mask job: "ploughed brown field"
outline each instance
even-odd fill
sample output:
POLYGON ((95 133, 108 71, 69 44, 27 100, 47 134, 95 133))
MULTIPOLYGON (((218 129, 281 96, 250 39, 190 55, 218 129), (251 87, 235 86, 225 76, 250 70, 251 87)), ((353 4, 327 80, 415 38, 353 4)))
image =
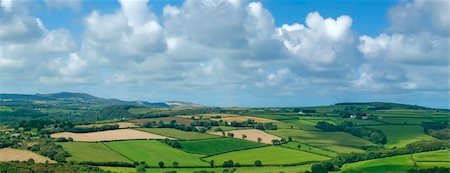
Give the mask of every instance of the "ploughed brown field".
POLYGON ((8 148, 2 148, 4 149, 0 149, 0 161, 4 162, 9 161, 26 161, 30 159, 32 159, 37 163, 44 163, 47 161, 50 163, 54 163, 56 162, 48 158, 32 152, 27 150, 23 150, 8 148))
POLYGON ((166 138, 171 139, 175 139, 168 137, 164 136, 150 133, 131 129, 120 129, 116 130, 112 130, 96 132, 86 133, 78 133, 66 132, 56 133, 51 135, 52 138, 58 138, 62 137, 67 138, 71 137, 75 141, 93 142, 102 141, 128 140, 133 139, 164 139, 166 138))
MULTIPOLYGON (((247 137, 244 139, 247 140, 257 142, 259 141, 256 139, 260 138, 262 139, 261 143, 270 144, 272 144, 272 140, 276 139, 281 140, 281 138, 277 136, 273 135, 257 129, 245 129, 243 130, 234 130, 224 132, 226 133, 232 133, 234 134, 234 138, 242 139, 242 135, 244 135, 244 133, 247 137)), ((211 132, 210 134, 218 135, 222 136, 222 132, 211 132)))
POLYGON ((78 125, 75 127, 80 127, 84 128, 89 127, 100 127, 106 125, 112 125, 116 124, 119 125, 119 128, 130 128, 139 127, 133 123, 127 122, 118 122, 116 123, 112 123, 98 124, 94 124, 82 125, 78 125))

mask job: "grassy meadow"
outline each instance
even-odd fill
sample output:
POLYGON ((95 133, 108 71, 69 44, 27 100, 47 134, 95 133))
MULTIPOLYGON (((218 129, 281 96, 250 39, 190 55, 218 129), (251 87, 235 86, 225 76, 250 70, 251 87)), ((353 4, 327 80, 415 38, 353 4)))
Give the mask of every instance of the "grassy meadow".
POLYGON ((216 139, 199 140, 193 141, 180 141, 182 148, 182 150, 187 152, 189 153, 193 153, 207 155, 213 155, 221 153, 233 151, 237 150, 241 150, 253 148, 258 147, 265 146, 267 145, 238 139, 230 138, 220 138, 216 139))
POLYGON ((137 130, 139 130, 152 133, 170 137, 177 139, 184 140, 194 140, 203 139, 216 138, 220 138, 220 136, 212 135, 204 133, 192 132, 188 132, 175 129, 167 128, 137 128, 137 130))

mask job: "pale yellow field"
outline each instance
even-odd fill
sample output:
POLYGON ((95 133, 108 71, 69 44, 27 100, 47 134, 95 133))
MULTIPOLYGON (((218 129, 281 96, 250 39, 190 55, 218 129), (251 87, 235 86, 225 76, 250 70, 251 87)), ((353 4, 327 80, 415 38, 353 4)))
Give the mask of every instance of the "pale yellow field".
POLYGON ((173 138, 141 131, 130 129, 120 129, 116 130, 112 130, 96 132, 86 133, 80 133, 64 132, 52 134, 51 137, 54 138, 64 137, 65 138, 71 137, 75 141, 93 142, 102 141, 128 140, 133 139, 163 139, 167 138, 169 139, 173 139, 173 138))
POLYGON ((80 127, 84 128, 89 127, 100 127, 106 125, 112 125, 116 124, 119 125, 119 128, 130 128, 139 127, 133 123, 127 122, 118 122, 116 123, 112 123, 98 124, 94 124, 82 125, 78 125, 75 127, 80 127))
POLYGON ((26 161, 30 159, 32 159, 37 163, 44 163, 47 161, 50 163, 54 163, 56 162, 48 158, 32 152, 27 150, 23 150, 8 148, 2 148, 4 149, 0 149, 0 161, 4 161, 2 162, 9 161, 26 161))
POLYGON ((197 119, 201 116, 206 119, 216 116, 221 116, 222 118, 229 117, 237 117, 242 115, 232 114, 198 114, 194 115, 188 115, 178 116, 178 117, 191 119, 189 118, 194 117, 197 119))
POLYGON ((256 121, 254 122, 262 123, 277 122, 279 121, 263 118, 258 117, 242 116, 237 116, 233 117, 227 117, 221 118, 221 120, 229 122, 233 122, 234 121, 239 122, 246 121, 250 119, 256 121))
MULTIPOLYGON (((226 133, 232 133, 234 134, 234 138, 242 139, 242 135, 244 134, 247 136, 245 140, 253 141, 255 142, 259 141, 256 139, 260 138, 262 139, 261 143, 270 144, 272 144, 272 140, 276 139, 281 140, 281 138, 277 136, 273 135, 257 129, 246 129, 242 130, 236 130, 226 131, 226 133)), ((222 136, 222 132, 210 132, 210 134, 212 134, 222 136)))

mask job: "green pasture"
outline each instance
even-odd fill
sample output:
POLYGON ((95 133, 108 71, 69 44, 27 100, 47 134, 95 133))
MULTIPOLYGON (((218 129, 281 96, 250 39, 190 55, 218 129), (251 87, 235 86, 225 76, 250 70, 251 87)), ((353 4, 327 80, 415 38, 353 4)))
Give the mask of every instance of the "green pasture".
POLYGON ((105 162, 131 162, 131 161, 110 149, 102 143, 98 143, 78 142, 65 142, 63 143, 57 143, 60 144, 63 148, 63 149, 70 153, 71 157, 68 158, 69 161, 82 161, 105 162))
POLYGON ((0 106, 0 112, 12 112, 13 111, 12 108, 5 106, 0 106))
POLYGON ((270 147, 265 147, 245 150, 226 153, 213 156, 205 158, 206 161, 214 160, 218 164, 224 163, 224 161, 233 160, 234 163, 238 163, 248 165, 253 165, 256 160, 260 160, 264 164, 288 164, 305 162, 310 161, 319 161, 326 160, 329 158, 319 155, 315 154, 297 150, 287 148, 283 147, 269 146, 270 147))
POLYGON ((410 143, 422 140, 431 140, 436 139, 431 136, 425 134, 423 130, 423 127, 418 125, 383 125, 381 126, 366 126, 368 127, 380 130, 385 134, 387 138, 387 142, 386 147, 401 147, 406 145, 410 143))
POLYGON ((296 142, 289 142, 280 146, 285 147, 298 150, 304 151, 317 154, 320 155, 331 157, 333 157, 337 156, 337 153, 327 150, 326 150, 312 146, 309 145, 296 142))
POLYGON ((203 133, 195 132, 191 132, 183 131, 175 129, 169 128, 137 128, 137 130, 139 130, 152 133, 170 137, 183 140, 194 140, 201 139, 216 138, 220 138, 220 136, 203 133))
POLYGON ((295 141, 322 148, 336 152, 343 153, 352 152, 358 152, 362 151, 360 147, 364 146, 375 145, 368 141, 354 136, 343 132, 325 132, 311 131, 288 129, 279 129, 277 130, 268 130, 268 132, 286 139, 289 137, 292 137, 294 141, 295 141))
POLYGON ((107 146, 113 150, 130 159, 137 162, 144 161, 151 166, 157 166, 160 161, 164 162, 167 166, 171 166, 174 161, 178 162, 180 166, 206 166, 209 164, 198 159, 203 155, 193 154, 187 153, 177 149, 171 147, 161 142, 154 140, 130 140, 128 141, 109 142, 103 143, 107 146))
POLYGON ((262 144, 249 141, 231 138, 220 138, 216 139, 199 140, 193 141, 180 141, 180 142, 182 146, 182 150, 191 153, 207 155, 213 155, 221 153, 233 151, 238 150, 248 149, 258 147, 265 146, 265 144, 262 144))

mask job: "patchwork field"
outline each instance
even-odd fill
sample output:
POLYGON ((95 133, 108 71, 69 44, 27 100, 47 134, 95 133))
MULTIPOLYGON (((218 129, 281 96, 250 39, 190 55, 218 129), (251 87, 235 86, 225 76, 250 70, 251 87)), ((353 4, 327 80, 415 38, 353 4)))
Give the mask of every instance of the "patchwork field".
POLYGON ((220 138, 218 139, 197 140, 195 141, 180 141, 183 150, 187 152, 192 153, 207 155, 212 155, 227 152, 238 150, 248 149, 257 147, 266 146, 263 144, 261 144, 253 142, 243 140, 228 138, 220 138))
POLYGON ((338 153, 327 150, 326 150, 312 146, 309 145, 296 142, 289 142, 280 146, 285 147, 298 150, 304 151, 321 155, 329 157, 334 157, 338 155, 336 154, 338 153))
POLYGON ((62 143, 58 143, 72 156, 67 159, 70 161, 84 161, 105 162, 131 162, 130 160, 126 158, 115 152, 102 143, 80 142, 66 142, 62 143))
POLYGON ((390 172, 408 172, 406 171, 414 166, 414 159, 416 162, 416 166, 424 168, 438 166, 450 167, 450 152, 446 150, 441 150, 439 151, 435 151, 404 155, 397 156, 377 159, 348 164, 344 164, 342 168, 342 173, 367 173, 390 172), (427 158, 431 156, 431 160, 427 158), (419 160, 424 159, 421 161, 419 160))
POLYGON ((383 125, 381 126, 366 126, 368 127, 380 130, 385 134, 387 138, 387 142, 386 147, 400 147, 404 146, 409 143, 422 140, 429 140, 436 139, 431 136, 425 134, 423 130, 423 127, 416 125, 383 125))
POLYGON ((192 140, 203 139, 216 138, 220 138, 220 136, 213 135, 204 133, 192 132, 188 132, 175 129, 167 128, 140 128, 136 129, 139 130, 152 133, 170 137, 183 140, 192 140))
POLYGON ((106 125, 112 125, 116 124, 119 125, 119 128, 130 128, 139 127, 133 123, 127 122, 118 122, 116 123, 112 123, 96 124, 82 125, 78 125, 75 127, 85 127, 83 128, 90 127, 100 127, 106 125))
POLYGON ((86 133, 78 133, 66 132, 51 134, 52 139, 53 138, 58 138, 62 137, 67 138, 71 137, 75 141, 93 142, 102 141, 128 140, 131 139, 163 139, 167 138, 170 139, 174 139, 169 137, 168 137, 141 131, 130 129, 119 129, 117 130, 112 130, 96 132, 86 133))
MULTIPOLYGON (((235 173, 275 173, 279 172, 290 173, 299 173, 304 172, 310 170, 311 166, 311 164, 305 164, 307 165, 293 166, 288 167, 268 166, 264 166, 263 168, 257 167, 237 167, 235 171, 235 173)), ((147 172, 152 173, 160 173, 172 171, 176 171, 178 173, 193 173, 197 171, 213 171, 216 173, 220 173, 224 172, 224 170, 232 171, 234 168, 147 168, 147 172)), ((113 167, 100 167, 104 170, 115 172, 128 173, 135 173, 136 169, 135 168, 113 167)))
POLYGON ((250 120, 254 120, 256 122, 261 123, 278 122, 278 121, 270 119, 257 117, 243 116, 234 116, 232 117, 227 117, 221 118, 221 120, 229 122, 233 122, 234 121, 239 122, 246 121, 250 119, 250 120))
MULTIPOLYGON (((262 139, 261 143, 270 144, 272 144, 272 140, 276 139, 280 140, 281 138, 277 136, 270 134, 260 130, 254 129, 245 129, 243 130, 235 130, 227 131, 227 133, 232 133, 234 134, 234 138, 242 139, 242 135, 246 135, 247 136, 245 140, 254 141, 254 142, 258 142, 258 138, 260 138, 262 139)), ((222 133, 220 132, 211 132, 211 134, 222 136, 222 133)))
POLYGON ((231 152, 217 155, 210 157, 204 158, 209 161, 213 159, 216 163, 221 164, 228 160, 233 160, 234 163, 238 163, 248 165, 254 165, 255 160, 260 160, 264 166, 264 164, 288 164, 305 162, 310 161, 319 161, 329 159, 326 157, 322 156, 302 151, 282 147, 271 146, 265 147, 253 149, 231 152))
POLYGON ((32 159, 37 163, 44 163, 47 161, 50 163, 54 163, 56 162, 48 158, 32 152, 27 150, 14 149, 10 148, 2 148, 4 149, 0 149, 0 162, 13 161, 26 161, 30 159, 32 159))
POLYGON ((174 161, 178 162, 180 166, 206 166, 209 164, 198 159, 204 155, 186 153, 177 149, 171 147, 165 144, 158 141, 152 140, 132 140, 130 141, 125 141, 109 142, 103 143, 107 146, 114 151, 128 158, 133 161, 138 161, 136 162, 144 161, 151 166, 158 166, 158 162, 163 161, 167 166, 171 166, 174 161))
POLYGON ((286 139, 290 136, 296 141, 321 148, 324 148, 332 151, 345 153, 350 152, 358 152, 363 151, 358 147, 373 145, 371 142, 365 140, 351 135, 343 132, 321 132, 300 130, 288 129, 280 129, 276 130, 272 130, 266 131, 272 134, 282 137, 286 139))

